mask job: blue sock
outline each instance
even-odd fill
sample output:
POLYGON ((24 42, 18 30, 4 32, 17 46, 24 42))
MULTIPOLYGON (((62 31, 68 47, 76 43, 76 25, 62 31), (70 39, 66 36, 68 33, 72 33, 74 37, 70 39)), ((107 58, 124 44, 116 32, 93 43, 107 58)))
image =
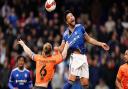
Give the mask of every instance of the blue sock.
POLYGON ((73 83, 72 81, 68 81, 64 86, 63 89, 70 89, 72 87, 73 83))

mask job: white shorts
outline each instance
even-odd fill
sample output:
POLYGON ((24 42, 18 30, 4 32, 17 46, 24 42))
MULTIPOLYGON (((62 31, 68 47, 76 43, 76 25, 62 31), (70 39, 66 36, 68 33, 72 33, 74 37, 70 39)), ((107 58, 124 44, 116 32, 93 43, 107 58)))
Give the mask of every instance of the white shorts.
POLYGON ((73 54, 75 53, 71 54, 70 58, 69 69, 69 73, 73 75, 77 76, 81 78, 83 77, 89 79, 89 68, 86 55, 80 54, 73 54))

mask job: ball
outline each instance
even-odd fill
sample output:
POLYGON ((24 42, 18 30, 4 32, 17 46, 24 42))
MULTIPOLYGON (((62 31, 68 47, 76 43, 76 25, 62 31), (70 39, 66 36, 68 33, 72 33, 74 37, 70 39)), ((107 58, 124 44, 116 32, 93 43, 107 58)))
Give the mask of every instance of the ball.
POLYGON ((45 3, 45 9, 49 12, 54 11, 56 8, 56 4, 55 0, 47 0, 45 3))

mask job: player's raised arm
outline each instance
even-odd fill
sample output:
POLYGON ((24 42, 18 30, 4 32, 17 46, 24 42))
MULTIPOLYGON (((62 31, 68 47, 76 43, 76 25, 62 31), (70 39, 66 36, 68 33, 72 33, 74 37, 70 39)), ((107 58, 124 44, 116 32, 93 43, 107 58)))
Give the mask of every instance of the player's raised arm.
POLYGON ((64 49, 65 45, 65 41, 62 41, 60 46, 58 48, 61 53, 62 53, 62 52, 64 49))
POLYGON ((62 53, 60 53, 60 51, 58 47, 57 46, 55 50, 54 48, 55 54, 55 56, 54 56, 56 59, 55 58, 56 62, 55 64, 59 64, 61 62, 65 59, 66 59, 67 53, 69 46, 68 42, 67 41, 63 49, 62 53))
POLYGON ((106 43, 100 42, 96 40, 91 37, 86 33, 85 34, 85 38, 87 42, 92 44, 95 45, 102 47, 103 49, 107 51, 108 49, 109 51, 109 47, 106 43))
POLYGON ((69 47, 69 43, 67 41, 62 52, 62 56, 64 60, 65 59, 67 55, 67 52, 69 47))
POLYGON ((23 47, 23 49, 27 55, 31 58, 32 58, 32 55, 33 53, 29 47, 21 40, 19 40, 18 43, 19 44, 23 47))

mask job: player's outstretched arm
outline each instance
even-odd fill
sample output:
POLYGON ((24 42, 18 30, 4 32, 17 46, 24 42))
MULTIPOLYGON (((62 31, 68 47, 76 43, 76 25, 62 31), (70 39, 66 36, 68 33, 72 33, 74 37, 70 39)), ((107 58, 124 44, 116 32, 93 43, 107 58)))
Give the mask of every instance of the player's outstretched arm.
POLYGON ((92 44, 95 45, 102 47, 103 49, 107 51, 108 49, 109 51, 109 47, 106 43, 100 42, 96 40, 91 37, 86 33, 85 34, 85 38, 87 42, 92 44))
POLYGON ((29 47, 20 39, 18 42, 18 44, 20 44, 23 48, 26 54, 31 58, 33 53, 29 47))
POLYGON ((67 55, 67 52, 69 47, 69 43, 67 41, 62 52, 62 56, 64 60, 65 59, 67 55))
POLYGON ((118 89, 123 89, 120 82, 118 78, 116 78, 116 83, 115 81, 116 87, 118 89))
POLYGON ((65 45, 65 42, 63 40, 61 44, 58 48, 61 53, 62 53, 64 49, 65 45))
POLYGON ((63 40, 61 44, 59 47, 54 47, 54 50, 58 50, 61 54, 63 51, 65 46, 65 42, 63 40))

